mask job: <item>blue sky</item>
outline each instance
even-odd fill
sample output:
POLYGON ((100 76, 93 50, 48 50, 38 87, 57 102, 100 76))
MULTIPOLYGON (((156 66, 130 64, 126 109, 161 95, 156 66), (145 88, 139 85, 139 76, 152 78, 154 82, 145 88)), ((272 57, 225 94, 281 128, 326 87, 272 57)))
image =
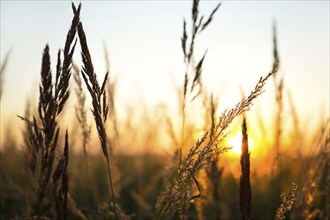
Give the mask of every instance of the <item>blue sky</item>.
MULTIPOLYGON (((278 47, 281 60, 280 73, 284 76, 286 88, 291 91, 298 113, 303 117, 319 118, 321 110, 329 118, 329 1, 224 1, 213 22, 197 40, 196 60, 200 58, 207 48, 208 52, 204 65, 203 78, 205 86, 208 90, 220 95, 224 108, 229 107, 236 103, 240 96, 240 86, 247 92, 251 91, 259 77, 268 73, 272 63, 272 22, 276 20, 278 32, 278 47)), ((139 103, 141 100, 150 105, 161 102, 176 104, 176 94, 173 84, 182 85, 184 70, 183 58, 180 45, 180 39, 182 32, 182 22, 184 17, 190 22, 191 1, 82 1, 81 19, 83 23, 97 74, 102 78, 105 72, 103 44, 105 41, 110 54, 111 74, 118 80, 118 102, 125 104, 139 103)), ((1 124, 24 112, 25 99, 32 96, 37 97, 42 51, 46 43, 50 44, 53 68, 55 68, 56 53, 59 48, 63 48, 65 37, 71 22, 72 14, 70 1, 1 1, 1 62, 8 50, 12 49, 5 77, 4 93, 1 102, 1 124)), ((273 87, 270 82, 264 95, 257 104, 267 119, 268 108, 273 108, 273 87)), ((201 13, 208 15, 218 2, 212 1, 201 1, 201 13)), ((79 47, 77 47, 75 58, 76 62, 80 62, 79 47)))

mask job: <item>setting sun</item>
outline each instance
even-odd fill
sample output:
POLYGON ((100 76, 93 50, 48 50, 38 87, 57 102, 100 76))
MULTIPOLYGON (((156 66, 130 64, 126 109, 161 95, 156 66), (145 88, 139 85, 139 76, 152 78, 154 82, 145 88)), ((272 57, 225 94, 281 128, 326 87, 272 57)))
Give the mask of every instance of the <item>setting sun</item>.
MULTIPOLYGON (((242 135, 240 134, 236 134, 238 135, 229 138, 228 143, 229 146, 232 147, 231 151, 236 154, 241 154, 242 137, 242 135)), ((249 145, 249 150, 250 152, 253 147, 253 143, 250 137, 248 141, 249 145)))
POLYGON ((50 220, 55 219, 113 219, 117 220, 166 219, 229 219, 305 219, 307 215, 312 219, 330 219, 330 92, 329 31, 330 1, 223 1, 219 0, 151 1, 18 1, 0 0, 0 219, 50 220))

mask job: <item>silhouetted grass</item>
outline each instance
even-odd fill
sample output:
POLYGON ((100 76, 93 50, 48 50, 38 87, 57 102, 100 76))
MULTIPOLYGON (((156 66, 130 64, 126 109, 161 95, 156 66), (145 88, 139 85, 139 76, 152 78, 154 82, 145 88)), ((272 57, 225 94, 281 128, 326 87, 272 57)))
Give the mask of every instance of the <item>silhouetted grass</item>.
MULTIPOLYGON (((265 76, 260 78, 248 96, 241 99, 236 105, 217 115, 217 96, 207 96, 202 83, 202 73, 206 52, 195 63, 196 39, 209 25, 220 6, 219 3, 205 20, 199 13, 200 0, 194 0, 192 5, 191 30, 188 34, 186 21, 184 19, 181 46, 186 67, 182 89, 180 128, 175 128, 175 119, 168 118, 169 133, 175 146, 179 166, 172 166, 167 157, 149 147, 161 145, 161 140, 156 140, 155 136, 164 121, 147 113, 140 117, 139 126, 131 126, 134 110, 127 118, 127 125, 123 126, 123 120, 116 115, 116 102, 115 83, 109 80, 110 71, 107 50, 105 54, 107 72, 101 84, 98 82, 80 15, 81 4, 77 8, 72 4, 74 14, 63 50, 58 52, 56 69, 53 77, 51 66, 50 49, 47 44, 43 50, 41 67, 38 108, 34 113, 28 101, 24 117, 18 116, 25 121, 23 132, 23 151, 19 150, 21 145, 14 137, 6 135, 0 153, 1 176, 0 219, 187 219, 326 219, 330 217, 330 153, 329 120, 319 128, 313 141, 301 140, 297 149, 307 147, 315 149, 314 153, 303 155, 289 154, 280 150, 286 146, 281 137, 290 135, 283 130, 284 102, 284 78, 277 73, 280 63, 275 26, 273 38, 273 63, 271 71, 265 76), (267 158, 269 162, 256 165, 250 156, 247 125, 244 113, 250 110, 256 99, 263 93, 266 83, 270 78, 274 79, 276 97, 274 101, 277 107, 274 124, 273 150, 267 158), (76 137, 70 134, 68 128, 63 138, 60 134, 60 124, 59 117, 68 102, 72 67, 75 71, 77 101, 75 114, 78 120, 81 133, 76 137), (198 140, 189 133, 185 125, 187 105, 199 96, 204 99, 205 121, 205 131, 198 140), (239 116, 244 116, 242 127, 242 153, 240 159, 227 159, 225 154, 230 148, 225 144, 232 124, 239 116), (84 93, 83 81, 91 97, 91 109, 101 147, 99 152, 87 153, 87 147, 92 150, 95 146, 87 115, 87 99, 84 93), (78 37, 80 42, 82 65, 81 70, 71 64, 78 37), (263 166, 272 166, 273 158, 277 171, 263 176, 255 172, 263 166), (83 154, 73 151, 75 139, 81 139, 83 154), (228 170, 231 164, 240 165, 240 178, 228 170), (127 144, 146 151, 139 154, 129 152, 127 144), (114 163, 114 146, 122 148, 114 163), (180 141, 175 135, 177 129, 181 134, 180 141), (189 148, 187 142, 188 138, 190 143, 195 143, 189 148), (111 127, 105 122, 110 118, 111 127), (100 159, 103 155, 107 166, 100 159), (85 172, 80 168, 84 162, 85 172), (109 199, 109 189, 111 202, 103 202, 109 199), (59 147, 63 141, 63 150, 59 147), (131 143, 125 140, 131 138, 131 143)), ((306 132, 299 126, 300 120, 291 99, 291 115, 294 120, 295 137, 298 138, 306 132)), ((3 86, 3 74, 7 61, 1 64, 1 90, 3 86)), ((195 125, 191 125, 191 131, 200 129, 195 125)), ((149 108, 151 113, 160 110, 149 108)), ((255 122, 249 120, 249 127, 255 122)), ((268 143, 262 143, 265 148, 268 143)))

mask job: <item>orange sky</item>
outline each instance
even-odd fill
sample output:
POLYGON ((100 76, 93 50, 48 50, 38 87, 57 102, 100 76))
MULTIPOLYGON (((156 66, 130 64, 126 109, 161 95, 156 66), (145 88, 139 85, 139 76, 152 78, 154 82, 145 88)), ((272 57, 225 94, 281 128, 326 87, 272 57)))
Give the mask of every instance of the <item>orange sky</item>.
MULTIPOLYGON (((211 25, 198 39, 196 54, 197 59, 208 49, 203 71, 203 79, 205 87, 220 97, 220 110, 233 106, 240 98, 240 86, 247 93, 252 90, 259 77, 268 73, 272 63, 272 21, 276 19, 278 34, 278 46, 281 63, 280 73, 285 78, 285 94, 290 90, 299 116, 303 119, 302 124, 307 130, 318 122, 320 117, 329 117, 329 1, 299 1, 236 2, 224 2, 211 25)), ((96 71, 101 80, 105 72, 103 54, 103 41, 106 42, 110 54, 111 72, 118 82, 118 109, 123 118, 126 105, 140 106, 142 101, 148 106, 165 101, 169 107, 168 114, 176 113, 177 98, 173 84, 182 85, 184 67, 180 43, 183 17, 190 18, 191 2, 177 2, 169 1, 155 2, 141 1, 131 2, 104 1, 100 2, 82 1, 81 19, 84 24, 96 71)), ((24 106, 28 97, 32 97, 36 104, 42 51, 46 43, 50 44, 53 67, 58 48, 62 48, 72 15, 70 2, 64 1, 1 1, 1 62, 7 51, 12 50, 5 76, 3 97, 1 101, 1 140, 3 136, 6 125, 22 125, 15 115, 24 113, 24 106)), ((274 90, 271 80, 265 93, 258 101, 251 115, 253 118, 258 112, 266 122, 271 122, 271 116, 274 111, 274 90)), ((208 14, 217 3, 211 1, 201 3, 201 13, 208 14)), ((76 50, 75 61, 79 61, 79 49, 76 50)), ((287 115, 290 110, 287 103, 284 109, 287 115)))

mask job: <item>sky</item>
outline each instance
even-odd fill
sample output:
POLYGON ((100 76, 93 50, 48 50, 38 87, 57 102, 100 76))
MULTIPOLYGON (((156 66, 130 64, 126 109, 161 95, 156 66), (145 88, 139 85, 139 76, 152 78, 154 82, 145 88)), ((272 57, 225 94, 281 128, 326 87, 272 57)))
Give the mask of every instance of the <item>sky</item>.
MULTIPOLYGON (((270 71, 272 64, 272 25, 276 20, 279 56, 281 61, 280 74, 284 77, 285 93, 290 90, 298 113, 305 121, 305 126, 309 127, 311 123, 316 123, 320 117, 329 117, 329 81, 329 1, 224 1, 209 27, 198 38, 196 44, 196 59, 200 59, 207 48, 208 50, 204 63, 202 80, 207 90, 219 95, 222 109, 233 106, 241 97, 240 87, 247 93, 252 90, 261 76, 265 76, 270 71)), ((84 26, 96 73, 101 81, 105 73, 105 65, 103 48, 105 43, 110 55, 111 77, 118 82, 117 100, 122 105, 138 105, 142 102, 149 106, 162 102, 174 106, 177 102, 175 87, 183 84, 184 67, 180 38, 182 34, 183 17, 190 25, 191 1, 82 1, 81 20, 84 26)), ((32 98, 37 103, 42 51, 46 44, 49 43, 53 69, 55 69, 56 55, 59 48, 63 49, 66 35, 72 19, 71 1, 6 1, 0 0, 1 15, 0 61, 10 51, 9 63, 5 72, 3 94, 1 102, 1 135, 6 124, 21 123, 15 115, 24 113, 25 100, 32 98)), ((273 86, 271 80, 266 87, 266 91, 256 104, 258 112, 267 120, 270 113, 275 111, 273 86)), ((214 1, 201 1, 200 6, 200 13, 207 16, 218 3, 214 1)), ((77 47, 74 61, 80 62, 79 47, 77 47)))

